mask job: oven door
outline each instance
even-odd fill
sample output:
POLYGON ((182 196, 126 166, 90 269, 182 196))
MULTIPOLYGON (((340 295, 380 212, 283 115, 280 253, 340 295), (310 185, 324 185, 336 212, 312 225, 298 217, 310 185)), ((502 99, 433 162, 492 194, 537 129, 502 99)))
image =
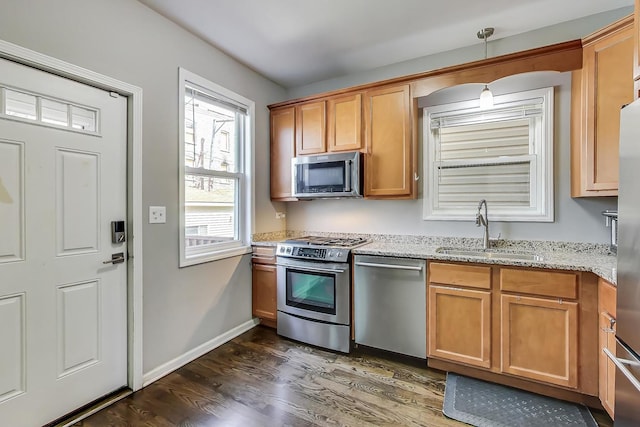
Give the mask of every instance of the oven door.
POLYGON ((350 281, 349 264, 343 263, 330 263, 309 261, 278 257, 277 266, 277 302, 278 310, 293 315, 326 322, 345 325, 350 325, 350 281))

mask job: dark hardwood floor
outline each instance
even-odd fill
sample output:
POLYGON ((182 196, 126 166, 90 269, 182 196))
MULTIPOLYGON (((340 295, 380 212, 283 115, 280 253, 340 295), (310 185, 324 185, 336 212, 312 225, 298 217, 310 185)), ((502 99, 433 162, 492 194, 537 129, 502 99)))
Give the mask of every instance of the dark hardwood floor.
MULTIPOLYGON (((374 425, 395 426, 465 426, 465 424, 445 418, 441 412, 444 390, 445 374, 414 363, 405 363, 356 351, 349 355, 337 354, 280 338, 272 329, 258 326, 126 398, 74 425, 81 426, 173 426, 188 427, 233 426, 356 426, 374 425)), ((606 414, 596 412, 595 416, 600 426, 612 426, 606 414)))

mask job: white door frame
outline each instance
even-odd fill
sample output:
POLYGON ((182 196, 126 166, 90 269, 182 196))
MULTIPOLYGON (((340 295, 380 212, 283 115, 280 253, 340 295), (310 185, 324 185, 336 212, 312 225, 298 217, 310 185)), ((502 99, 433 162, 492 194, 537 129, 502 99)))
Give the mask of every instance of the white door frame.
POLYGON ((127 98, 127 223, 129 260, 127 264, 127 332, 128 385, 134 392, 143 387, 142 310, 143 275, 142 264, 142 227, 143 223, 142 194, 142 89, 138 87, 8 42, 0 40, 0 58, 4 58, 105 90, 115 92, 127 98))

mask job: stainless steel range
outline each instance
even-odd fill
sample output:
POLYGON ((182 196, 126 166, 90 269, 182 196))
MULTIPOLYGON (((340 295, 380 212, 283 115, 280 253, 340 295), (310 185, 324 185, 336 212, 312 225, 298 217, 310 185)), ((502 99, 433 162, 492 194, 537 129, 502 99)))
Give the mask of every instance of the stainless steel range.
POLYGON ((306 236, 279 243, 276 248, 277 260, 277 331, 279 335, 322 347, 348 353, 350 349, 351 289, 351 249, 369 243, 365 238, 342 238, 306 236))

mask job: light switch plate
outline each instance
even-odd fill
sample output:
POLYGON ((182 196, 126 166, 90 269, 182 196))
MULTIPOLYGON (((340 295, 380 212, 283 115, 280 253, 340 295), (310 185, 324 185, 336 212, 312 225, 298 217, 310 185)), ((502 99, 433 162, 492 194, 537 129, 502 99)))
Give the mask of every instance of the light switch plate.
POLYGON ((149 223, 152 224, 166 223, 166 206, 149 206, 149 223))

